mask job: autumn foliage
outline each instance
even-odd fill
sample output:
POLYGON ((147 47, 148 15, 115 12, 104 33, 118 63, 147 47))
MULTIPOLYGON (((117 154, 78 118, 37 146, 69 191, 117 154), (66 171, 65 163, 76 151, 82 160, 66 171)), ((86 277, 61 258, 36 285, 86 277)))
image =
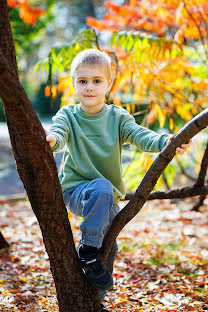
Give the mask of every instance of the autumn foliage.
POLYGON ((182 1, 176 0, 173 1, 159 0, 138 1, 134 0, 122 6, 116 4, 111 1, 106 1, 106 7, 108 11, 105 15, 105 19, 99 21, 90 17, 87 20, 87 24, 91 27, 95 28, 100 31, 107 30, 109 26, 118 31, 128 26, 135 30, 143 28, 146 31, 151 31, 160 36, 165 36, 170 33, 170 28, 175 29, 189 39, 201 39, 201 37, 207 38, 207 28, 206 24, 208 20, 208 6, 207 1, 203 0, 198 1, 194 0, 186 0, 182 1))
POLYGON ((22 20, 28 25, 35 25, 38 18, 40 18, 40 16, 45 15, 46 11, 38 7, 34 7, 29 5, 27 0, 15 1, 17 0, 7 0, 8 6, 12 8, 19 8, 19 15, 22 20))
MULTIPOLYGON (((117 75, 112 89, 113 103, 120 106, 127 94, 129 99, 139 107, 140 104, 145 103, 147 104, 145 123, 151 124, 158 118, 162 128, 167 120, 171 131, 177 123, 177 116, 186 121, 190 120, 195 114, 204 108, 207 102, 207 88, 208 84, 207 75, 203 69, 203 65, 207 64, 208 47, 207 42, 208 6, 205 0, 197 1, 193 0, 189 1, 185 0, 181 1, 177 0, 172 1, 160 0, 155 0, 139 1, 133 0, 123 5, 118 5, 109 0, 106 3, 107 12, 104 19, 100 20, 90 17, 87 18, 87 25, 100 32, 106 31, 110 32, 115 31, 118 33, 127 32, 137 33, 138 31, 145 36, 153 35, 162 40, 166 38, 167 49, 161 50, 153 40, 149 47, 149 52, 145 55, 141 55, 138 60, 132 48, 128 49, 125 44, 126 36, 120 37, 113 47, 110 51, 115 53, 117 60, 118 68, 117 75), (183 45, 183 54, 174 57, 169 46, 168 38, 175 40, 178 44, 183 45), (129 93, 133 94, 132 98, 129 93)), ((142 44, 137 48, 142 50, 142 44)), ((132 112, 131 108, 127 109, 132 112)))

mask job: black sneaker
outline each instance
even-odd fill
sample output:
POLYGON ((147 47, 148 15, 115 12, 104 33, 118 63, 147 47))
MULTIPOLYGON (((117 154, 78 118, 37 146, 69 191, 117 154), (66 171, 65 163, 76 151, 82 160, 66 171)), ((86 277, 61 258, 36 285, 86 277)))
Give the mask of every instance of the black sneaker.
POLYGON ((106 306, 105 308, 103 304, 101 304, 100 307, 100 312, 109 312, 109 310, 107 310, 106 306))
POLYGON ((104 265, 103 263, 100 255, 98 249, 92 253, 88 254, 83 254, 82 250, 83 246, 82 243, 78 248, 77 253, 78 251, 78 255, 82 269, 89 283, 96 289, 100 291, 111 289, 113 286, 113 280, 112 276, 109 271, 104 265))

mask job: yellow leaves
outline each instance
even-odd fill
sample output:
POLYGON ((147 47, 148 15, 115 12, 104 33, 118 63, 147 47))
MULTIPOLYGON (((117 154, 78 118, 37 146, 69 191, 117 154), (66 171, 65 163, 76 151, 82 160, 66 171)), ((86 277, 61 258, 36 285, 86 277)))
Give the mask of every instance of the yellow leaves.
POLYGON ((20 277, 20 280, 26 283, 28 280, 28 278, 24 277, 20 277))
POLYGON ((166 119, 166 111, 161 109, 159 105, 157 104, 156 103, 156 108, 158 116, 159 122, 161 128, 163 127, 166 119))
POLYGON ((143 168, 144 171, 147 172, 152 164, 153 162, 153 161, 150 155, 148 154, 143 153, 141 156, 140 160, 140 164, 141 168, 143 168))
POLYGON ((180 105, 176 105, 175 108, 176 111, 179 116, 186 121, 189 121, 192 117, 192 115, 190 111, 186 109, 185 109, 184 105, 178 104, 180 105))
POLYGON ((11 289, 9 290, 5 290, 4 292, 5 294, 14 293, 20 293, 24 292, 18 289, 11 289))
POLYGON ((169 125, 170 132, 171 131, 175 130, 174 129, 174 122, 173 118, 170 118, 169 125))
POLYGON ((156 120, 160 121, 159 122, 160 128, 163 128, 164 125, 166 120, 166 110, 162 110, 159 104, 153 104, 152 106, 151 104, 151 109, 149 114, 148 115, 147 119, 149 124, 151 124, 156 120))

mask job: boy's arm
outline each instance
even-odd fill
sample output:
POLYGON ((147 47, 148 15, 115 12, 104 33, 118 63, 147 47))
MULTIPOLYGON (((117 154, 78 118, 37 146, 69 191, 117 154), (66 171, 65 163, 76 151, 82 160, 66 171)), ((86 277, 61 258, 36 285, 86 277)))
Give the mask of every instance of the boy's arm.
POLYGON ((162 150, 168 142, 169 136, 168 134, 158 134, 155 132, 144 127, 138 125, 135 121, 134 117, 128 113, 126 113, 121 123, 121 137, 123 141, 123 143, 128 142, 129 142, 141 149, 141 150, 149 152, 158 152, 162 150))
MULTIPOLYGON (((121 126, 121 135, 123 138, 123 142, 129 142, 135 145, 144 151, 151 152, 159 152, 173 139, 174 135, 164 134, 158 134, 155 132, 146 128, 139 126, 135 121, 134 117, 127 113, 124 120, 122 125, 121 126)), ((189 143, 183 144, 179 147, 176 150, 176 154, 183 155, 187 150, 190 146, 191 140, 189 143)))
POLYGON ((51 119, 55 122, 54 123, 50 128, 50 130, 47 136, 46 135, 46 139, 49 143, 51 147, 53 152, 56 152, 60 150, 64 147, 68 140, 69 139, 70 127, 69 121, 67 119, 64 112, 61 110, 51 119))

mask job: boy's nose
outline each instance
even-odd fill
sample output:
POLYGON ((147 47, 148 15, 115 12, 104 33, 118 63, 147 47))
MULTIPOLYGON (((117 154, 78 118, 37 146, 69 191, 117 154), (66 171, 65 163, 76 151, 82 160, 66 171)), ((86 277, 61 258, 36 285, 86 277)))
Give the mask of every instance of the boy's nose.
POLYGON ((88 83, 86 86, 86 90, 89 91, 93 89, 93 87, 91 83, 88 83))

